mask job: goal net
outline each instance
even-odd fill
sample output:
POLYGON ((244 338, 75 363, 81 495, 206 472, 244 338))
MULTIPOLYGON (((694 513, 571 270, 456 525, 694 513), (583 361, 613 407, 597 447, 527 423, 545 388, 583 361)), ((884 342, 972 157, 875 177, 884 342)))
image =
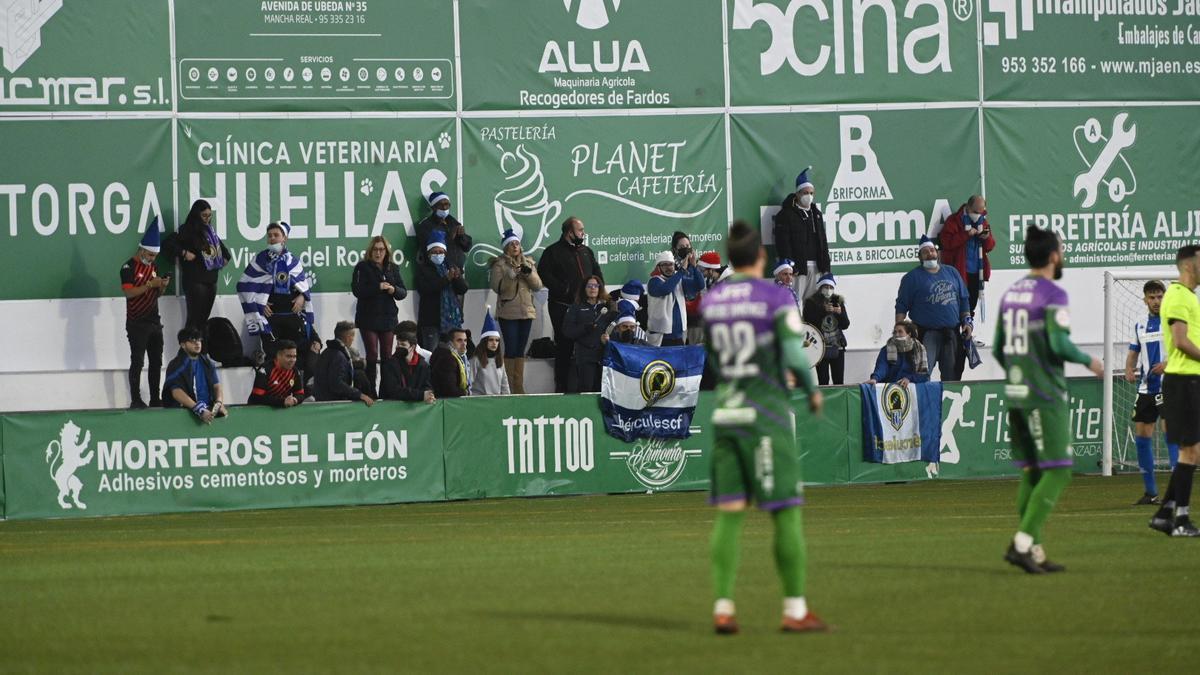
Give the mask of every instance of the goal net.
MULTIPOLYGON (((1134 382, 1127 381, 1126 368, 1130 343, 1134 341, 1135 324, 1144 324, 1150 316, 1145 302, 1143 288, 1147 282, 1155 280, 1167 285, 1178 277, 1177 270, 1171 269, 1142 272, 1105 272, 1104 337, 1104 361, 1109 375, 1104 382, 1104 427, 1102 471, 1105 476, 1114 472, 1139 471, 1135 445, 1135 426, 1132 417, 1141 379, 1144 375, 1135 359, 1133 365, 1134 382)), ((1157 468, 1165 470, 1168 465, 1166 443, 1160 424, 1152 438, 1157 468)))

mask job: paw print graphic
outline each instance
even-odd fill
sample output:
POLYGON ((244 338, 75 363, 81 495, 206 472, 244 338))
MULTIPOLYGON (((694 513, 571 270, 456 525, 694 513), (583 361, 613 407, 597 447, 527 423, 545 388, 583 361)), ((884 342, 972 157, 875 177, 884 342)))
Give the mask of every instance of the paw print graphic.
POLYGON ((451 137, 448 132, 444 132, 440 134, 438 141, 440 148, 444 150, 449 148, 451 144, 451 137))
POLYGON ((361 180, 359 190, 364 196, 369 196, 373 191, 373 182, 369 179, 365 178, 361 180))

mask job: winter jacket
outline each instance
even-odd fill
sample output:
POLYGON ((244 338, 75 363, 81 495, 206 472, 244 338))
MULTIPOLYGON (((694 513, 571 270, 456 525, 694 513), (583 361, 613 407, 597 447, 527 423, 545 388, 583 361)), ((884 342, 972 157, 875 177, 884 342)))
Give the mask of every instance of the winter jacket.
POLYGON ((419 402, 424 400, 424 392, 432 389, 429 364, 416 353, 402 360, 393 356, 383 361, 380 389, 380 398, 388 400, 413 401, 419 402), (414 356, 417 362, 411 361, 414 356))
POLYGON ((583 284, 588 277, 595 275, 603 279, 603 274, 592 250, 585 245, 574 246, 561 239, 545 249, 537 266, 540 277, 549 292, 550 301, 569 305, 575 303, 582 296, 583 284))
POLYGON ((889 362, 887 358, 887 345, 879 351, 874 371, 870 377, 878 383, 894 383, 904 378, 914 383, 923 383, 929 381, 929 373, 917 373, 912 361, 911 352, 900 354, 895 362, 889 362))
POLYGON ((422 327, 439 327, 441 314, 441 293, 447 284, 451 284, 454 291, 458 296, 466 293, 468 289, 465 277, 460 277, 452 281, 447 277, 442 277, 433 263, 426 260, 417 264, 415 275, 415 284, 419 297, 417 324, 422 327))
POLYGON ((563 330, 567 337, 574 340, 573 361, 578 364, 595 364, 600 362, 604 352, 604 344, 601 340, 601 335, 605 334, 611 325, 619 316, 616 310, 607 302, 601 302, 594 305, 586 303, 580 303, 570 306, 564 319, 563 330))
POLYGON ((685 295, 701 292, 705 287, 703 275, 696 266, 685 268, 668 277, 654 273, 647 284, 648 302, 648 328, 650 332, 657 333, 676 338, 684 337, 688 327, 685 303, 685 295))
POLYGON ((533 298, 533 293, 543 288, 543 284, 537 268, 537 262, 531 257, 522 255, 521 264, 514 266, 507 255, 495 257, 490 263, 490 287, 498 296, 495 318, 509 320, 530 319, 537 318, 533 298), (530 274, 522 274, 519 269, 523 264, 531 269, 530 274))
POLYGON ((354 370, 348 348, 340 340, 332 339, 326 342, 327 348, 319 357, 312 389, 312 393, 317 401, 360 400, 362 392, 353 386, 354 380, 354 370))
POLYGON ((511 393, 510 386, 506 371, 502 368, 497 366, 495 358, 486 359, 486 363, 481 363, 478 357, 472 356, 469 362, 471 373, 470 395, 474 396, 483 395, 507 395, 511 393))
MULTIPOLYGON (((205 226, 188 228, 182 225, 180 230, 166 237, 162 243, 162 251, 165 258, 178 260, 182 285, 203 284, 216 284, 221 268, 210 270, 206 269, 204 261, 204 253, 210 246, 204 230, 205 226), (196 257, 189 262, 185 256, 185 252, 190 252, 196 257)), ((221 257, 226 261, 226 266, 233 258, 224 241, 218 238, 221 257)))
POLYGON ((777 258, 793 260, 801 271, 806 268, 806 261, 811 259, 816 261, 818 272, 825 273, 831 271, 831 264, 826 232, 822 213, 814 202, 807 211, 800 208, 796 202, 796 196, 793 192, 782 201, 781 209, 774 217, 775 228, 774 233, 777 258))
MULTIPOLYGON (((946 220, 939 235, 942 253, 942 264, 956 268, 963 280, 967 280, 967 242, 973 235, 966 233, 966 227, 976 227, 976 225, 968 225, 967 204, 963 203, 955 213, 946 220)), ((981 280, 986 281, 990 280, 991 266, 988 253, 994 249, 996 243, 988 225, 989 233, 986 239, 981 241, 983 253, 981 280)), ((983 216, 980 224, 987 224, 987 217, 983 216)))
POLYGON ((430 236, 434 230, 440 230, 445 234, 446 244, 446 263, 464 270, 467 254, 473 245, 473 239, 464 231, 461 236, 456 237, 452 236, 460 224, 452 215, 448 215, 444 222, 438 219, 435 214, 431 214, 416 225, 416 231, 418 246, 418 254, 417 259, 419 263, 426 261, 427 257, 426 249, 430 236))
POLYGON ((352 291, 357 300, 355 315, 355 323, 358 328, 379 332, 390 331, 398 324, 397 302, 404 299, 408 292, 399 274, 398 268, 392 263, 383 268, 371 261, 363 260, 355 266, 352 279, 352 291), (390 294, 379 288, 384 281, 395 287, 395 294, 390 294))
POLYGON ((191 359, 182 348, 168 365, 161 395, 164 408, 177 408, 181 407, 171 394, 174 389, 181 389, 191 400, 196 400, 196 370, 202 369, 207 382, 209 394, 204 402, 210 409, 215 400, 215 387, 220 381, 215 362, 207 355, 203 354, 191 359))
POLYGON ((803 305, 803 320, 818 329, 821 333, 826 345, 826 353, 822 358, 837 358, 837 352, 843 351, 848 344, 843 331, 849 328, 850 323, 844 298, 836 294, 827 299, 818 293, 810 297, 803 305), (840 306, 841 314, 826 311, 825 306, 826 302, 840 306))
POLYGON ((466 378, 466 366, 452 350, 444 345, 440 345, 433 353, 431 359, 431 383, 435 396, 440 399, 462 397, 468 394, 466 378))

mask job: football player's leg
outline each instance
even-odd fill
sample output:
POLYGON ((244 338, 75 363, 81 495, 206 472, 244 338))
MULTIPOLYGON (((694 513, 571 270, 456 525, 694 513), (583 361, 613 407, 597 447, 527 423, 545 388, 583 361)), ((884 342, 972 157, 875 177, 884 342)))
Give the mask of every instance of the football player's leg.
MULTIPOLYGON (((774 528, 774 554, 777 570, 782 582, 785 598, 801 598, 805 595, 806 573, 806 546, 803 534, 801 513, 798 507, 793 506, 779 509, 772 513, 774 528)), ((804 618, 802 614, 794 618, 804 618)))
POLYGON ((739 439, 732 430, 718 429, 715 439, 710 477, 712 499, 718 509, 710 543, 710 551, 714 592, 717 604, 713 614, 730 616, 734 615, 733 604, 733 593, 740 550, 739 539, 744 519, 748 492, 744 472, 738 456, 739 439))

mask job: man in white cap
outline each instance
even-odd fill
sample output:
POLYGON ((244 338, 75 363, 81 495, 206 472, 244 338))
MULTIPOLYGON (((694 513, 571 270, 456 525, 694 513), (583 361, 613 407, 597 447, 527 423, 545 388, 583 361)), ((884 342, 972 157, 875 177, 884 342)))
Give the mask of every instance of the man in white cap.
POLYGON ((697 267, 684 264, 677 264, 675 254, 671 251, 665 251, 658 254, 655 268, 647 286, 648 297, 647 312, 649 333, 648 342, 653 345, 666 346, 684 345, 687 331, 686 295, 692 295, 703 291, 705 287, 704 277, 697 267))
POLYGON ((940 380, 945 381, 957 381, 955 359, 963 336, 970 336, 973 328, 966 285, 956 269, 940 264, 936 245, 926 236, 921 237, 918 252, 921 265, 907 272, 901 280, 895 306, 895 323, 901 323, 907 316, 918 328, 918 337, 926 348, 931 375, 935 361, 939 365, 940 380))
POLYGON ((447 260, 451 266, 464 270, 467 253, 473 245, 473 238, 466 233, 463 225, 450 213, 451 203, 449 196, 443 192, 434 192, 426 199, 432 210, 431 214, 416 225, 417 245, 419 259, 423 259, 432 233, 436 230, 441 232, 444 236, 447 260))
POLYGON ((773 269, 773 276, 776 284, 786 288, 790 291, 797 305, 798 311, 801 306, 800 298, 795 283, 795 264, 791 259, 781 258, 773 269))
POLYGON ((793 286, 802 302, 815 294, 820 275, 831 272, 831 260, 822 212, 814 202, 815 188, 809 177, 810 166, 804 169, 796 178, 796 192, 788 195, 782 202, 780 211, 774 216, 775 227, 774 232, 776 251, 779 258, 793 261, 795 265, 793 286))

